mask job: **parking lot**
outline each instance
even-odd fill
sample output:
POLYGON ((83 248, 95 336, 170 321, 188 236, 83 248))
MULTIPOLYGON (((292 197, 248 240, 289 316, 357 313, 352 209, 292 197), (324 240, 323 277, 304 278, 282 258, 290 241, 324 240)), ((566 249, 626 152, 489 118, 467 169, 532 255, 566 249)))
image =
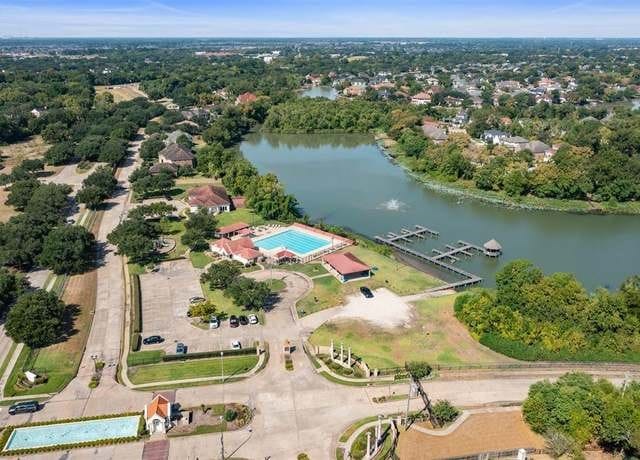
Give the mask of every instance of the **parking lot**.
POLYGON ((199 282, 200 272, 193 268, 189 260, 176 260, 159 264, 158 272, 148 273, 140 276, 140 282, 142 302, 142 338, 158 334, 165 339, 162 344, 143 345, 142 350, 163 349, 168 354, 175 354, 177 342, 181 342, 188 346, 188 353, 230 349, 232 340, 240 340, 243 347, 251 346, 255 340, 262 340, 262 327, 258 325, 248 325, 231 328, 228 320, 222 321, 220 328, 211 330, 191 324, 193 320, 187 316, 190 298, 203 295, 199 282))

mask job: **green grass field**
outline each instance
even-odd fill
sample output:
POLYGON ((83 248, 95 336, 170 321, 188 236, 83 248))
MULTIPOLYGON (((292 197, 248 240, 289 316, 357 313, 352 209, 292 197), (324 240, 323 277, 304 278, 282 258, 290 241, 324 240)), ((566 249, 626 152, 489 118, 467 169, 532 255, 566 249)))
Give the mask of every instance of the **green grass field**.
POLYGON ((367 286, 372 289, 385 287, 399 295, 406 295, 415 294, 443 283, 439 280, 418 270, 372 250, 359 246, 354 246, 346 249, 373 268, 373 273, 370 279, 342 284, 333 277, 325 277, 314 279, 314 287, 310 293, 298 302, 297 307, 298 313, 302 315, 303 311, 308 314, 343 304, 346 296, 357 292, 361 286, 367 286))
POLYGON ((129 378, 135 384, 141 384, 185 379, 211 377, 221 376, 224 366, 224 375, 229 377, 247 372, 257 365, 258 357, 254 355, 247 355, 245 356, 235 356, 222 359, 218 358, 203 359, 138 366, 129 369, 129 378))
POLYGON ((248 208, 241 208, 230 212, 219 214, 221 215, 216 216, 217 224, 218 228, 224 226, 238 222, 244 222, 252 226, 259 225, 264 223, 264 219, 258 215, 248 208))
POLYGON ((186 253, 188 248, 181 243, 181 237, 184 233, 186 229, 182 220, 161 220, 160 225, 160 230, 162 234, 173 238, 176 242, 176 247, 170 252, 165 255, 165 258, 169 259, 182 256, 186 253))
POLYGON ((354 320, 344 320, 324 324, 311 335, 310 342, 316 345, 329 345, 331 340, 352 347, 353 353, 365 360, 369 366, 379 368, 403 366, 406 361, 426 361, 432 364, 452 365, 459 364, 475 364, 505 362, 509 359, 484 347, 471 337, 464 326, 453 315, 453 305, 456 295, 423 300, 415 304, 416 310, 408 328, 403 327, 391 330, 379 328, 366 321, 354 320))
POLYGON ((214 260, 203 252, 195 251, 191 251, 189 254, 190 259, 194 268, 204 268, 214 260))
POLYGON ((4 396, 8 397, 13 396, 24 396, 36 394, 54 393, 63 389, 66 384, 76 375, 77 355, 73 353, 59 351, 55 352, 48 349, 36 350, 32 350, 28 347, 24 346, 7 381, 4 391, 4 396), (34 387, 30 389, 15 389, 15 385, 23 374, 21 369, 33 369, 39 372, 47 375, 48 379, 46 383, 34 387))
POLYGON ((304 264, 285 264, 277 267, 280 270, 293 271, 301 273, 311 277, 327 274, 327 270, 319 263, 315 262, 304 264))

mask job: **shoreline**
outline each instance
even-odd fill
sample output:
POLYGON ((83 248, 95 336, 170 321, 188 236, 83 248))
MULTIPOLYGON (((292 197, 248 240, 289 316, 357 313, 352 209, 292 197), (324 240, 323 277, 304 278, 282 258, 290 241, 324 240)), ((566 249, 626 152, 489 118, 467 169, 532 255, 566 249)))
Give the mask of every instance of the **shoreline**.
POLYGON ((383 145, 380 137, 375 135, 375 143, 380 153, 384 156, 394 165, 399 167, 413 179, 419 182, 429 190, 454 196, 463 197, 506 208, 536 211, 548 211, 588 215, 640 215, 640 203, 632 202, 627 203, 635 203, 636 207, 632 204, 618 203, 618 207, 613 209, 602 207, 596 208, 592 205, 603 205, 599 203, 577 200, 554 200, 562 203, 553 205, 552 199, 532 197, 523 197, 524 200, 536 200, 536 203, 519 201, 505 196, 498 196, 496 192, 490 192, 477 189, 468 189, 433 178, 426 177, 415 172, 391 154, 389 148, 383 145))

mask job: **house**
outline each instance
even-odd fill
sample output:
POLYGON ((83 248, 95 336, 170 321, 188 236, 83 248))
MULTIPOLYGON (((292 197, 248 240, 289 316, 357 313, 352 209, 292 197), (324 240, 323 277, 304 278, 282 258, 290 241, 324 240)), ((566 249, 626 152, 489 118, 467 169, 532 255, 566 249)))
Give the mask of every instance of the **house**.
POLYGON ((521 151, 527 148, 529 144, 529 140, 520 136, 513 136, 507 138, 502 141, 502 144, 509 148, 510 148, 517 152, 521 151))
POLYGON ((241 237, 233 240, 226 238, 222 238, 212 243, 210 246, 211 251, 229 259, 237 261, 246 266, 256 263, 262 256, 262 255, 256 248, 250 238, 246 237, 241 237))
POLYGON ((442 128, 441 128, 439 123, 434 121, 428 121, 424 120, 422 127, 423 133, 427 138, 431 139, 434 143, 439 144, 446 142, 448 138, 447 132, 442 128))
POLYGON ((336 253, 325 255, 322 259, 323 266, 335 277, 342 283, 357 280, 369 278, 371 275, 371 268, 350 252, 343 253, 336 253))
POLYGON ((246 92, 241 94, 237 97, 235 101, 235 105, 240 105, 249 104, 254 102, 257 100, 257 96, 253 93, 249 92, 246 92))
POLYGON ((224 212, 229 212, 232 208, 232 202, 223 186, 205 185, 188 190, 188 202, 192 212, 196 212, 200 209, 205 208, 210 214, 218 214, 224 212))
POLYGON ((291 252, 287 250, 281 250, 273 255, 272 258, 277 264, 290 263, 294 263, 299 261, 299 259, 296 255, 291 252))
POLYGON ((159 174, 164 171, 169 172, 174 178, 177 174, 179 167, 172 163, 167 162, 163 163, 156 163, 149 168, 149 173, 154 176, 159 174))
POLYGON ((411 97, 411 104, 416 105, 424 105, 430 103, 432 99, 431 100, 431 95, 425 92, 420 92, 411 97))
POLYGON ((185 147, 179 144, 174 143, 169 145, 160 151, 158 155, 160 163, 171 163, 179 167, 182 166, 189 166, 193 168, 195 157, 191 151, 185 147))
POLYGON ((505 132, 498 130, 492 129, 490 130, 485 130, 481 137, 484 141, 496 145, 500 145, 505 139, 509 137, 509 134, 505 132))
POLYGON ((533 154, 536 161, 549 161, 553 155, 554 151, 552 147, 541 141, 536 140, 530 142, 527 147, 533 154))
POLYGON ((250 227, 248 223, 242 222, 237 222, 232 224, 225 226, 219 228, 216 233, 216 237, 220 238, 224 238, 231 239, 232 237, 240 235, 245 236, 250 232, 250 227))
POLYGON ((35 108, 30 111, 31 115, 35 117, 36 118, 40 118, 41 116, 44 112, 44 110, 36 108, 35 108))
POLYGON ((166 433, 167 430, 171 428, 171 418, 172 412, 171 401, 158 393, 149 404, 145 405, 144 412, 144 418, 147 430, 150 434, 159 433, 166 433))
POLYGON ((353 85, 347 87, 343 90, 343 94, 347 96, 360 96, 364 94, 366 90, 366 86, 357 86, 353 85))

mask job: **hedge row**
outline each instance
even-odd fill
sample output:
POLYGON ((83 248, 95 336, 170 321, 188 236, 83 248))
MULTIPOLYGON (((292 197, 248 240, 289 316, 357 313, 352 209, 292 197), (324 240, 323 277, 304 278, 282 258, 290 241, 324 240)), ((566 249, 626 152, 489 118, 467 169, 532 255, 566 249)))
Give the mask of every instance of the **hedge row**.
POLYGON ((224 353, 224 357, 248 355, 255 355, 258 350, 254 347, 235 350, 226 350, 217 351, 201 352, 182 354, 163 355, 162 361, 174 361, 209 358, 215 358, 220 357, 221 351, 224 353))
POLYGON ((131 334, 130 347, 133 352, 140 350, 142 338, 140 334, 142 331, 142 306, 141 297, 140 280, 138 275, 130 275, 131 285, 131 324, 130 328, 131 334))
POLYGON ((2 431, 0 438, 0 445, 3 449, 0 453, 3 456, 11 456, 32 454, 77 448, 94 447, 131 442, 139 440, 145 433, 146 428, 141 412, 131 412, 129 413, 113 414, 67 419, 29 423, 16 426, 6 426, 2 431), (139 416, 138 432, 136 436, 106 439, 75 443, 62 444, 51 446, 46 446, 33 448, 17 449, 6 451, 4 450, 11 435, 15 429, 78 422, 93 420, 127 417, 128 416, 139 416))
POLYGON ((631 362, 635 363, 640 362, 640 353, 626 352, 628 353, 613 353, 609 351, 587 350, 577 352, 565 349, 556 351, 547 350, 538 345, 528 345, 519 341, 508 339, 496 334, 486 333, 480 337, 480 343, 497 352, 513 358, 525 361, 554 361, 577 362, 631 362))

